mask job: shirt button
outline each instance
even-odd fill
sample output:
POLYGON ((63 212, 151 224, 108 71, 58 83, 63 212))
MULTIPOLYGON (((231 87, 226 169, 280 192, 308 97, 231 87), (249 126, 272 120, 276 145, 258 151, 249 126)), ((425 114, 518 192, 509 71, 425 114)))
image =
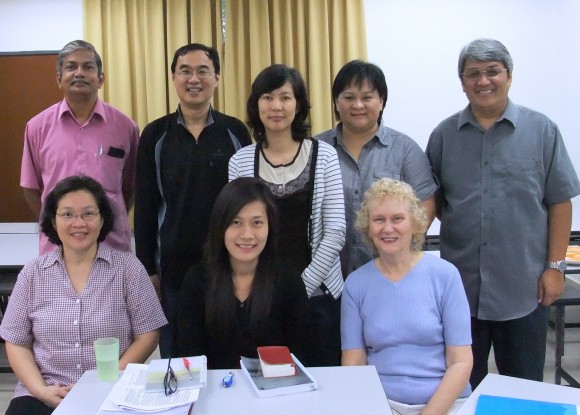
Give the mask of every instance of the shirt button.
POLYGON ((82 168, 80 171, 81 174, 84 174, 85 172, 84 168, 83 170, 82 168))
POLYGON ((75 343, 75 347, 78 348, 80 346, 79 343, 75 343))
POLYGON ((484 166, 488 166, 489 164, 488 160, 487 162, 486 160, 484 163, 484 166))
POLYGON ((74 325, 78 325, 78 320, 74 320, 74 325))
POLYGON ((76 299, 75 303, 78 304, 80 303, 80 299, 76 299))
POLYGON ((81 369, 81 365, 79 364, 77 364, 76 367, 77 369, 81 369))
POLYGON ((357 191, 356 189, 354 193, 358 195, 358 189, 357 191))

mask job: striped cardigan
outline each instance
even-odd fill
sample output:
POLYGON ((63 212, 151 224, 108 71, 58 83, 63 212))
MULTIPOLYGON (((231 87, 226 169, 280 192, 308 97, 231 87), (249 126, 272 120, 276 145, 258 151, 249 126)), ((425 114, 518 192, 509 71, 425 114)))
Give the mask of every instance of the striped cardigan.
MULTIPOLYGON (((302 273, 302 277, 309 297, 323 282, 328 291, 324 294, 330 294, 336 299, 341 296, 343 285, 343 279, 340 264, 339 253, 344 245, 346 228, 344 209, 344 199, 341 172, 337 154, 335 150, 331 145, 320 141, 315 169, 314 189, 311 209, 312 235, 309 235, 312 261, 302 273)), ((253 177, 256 148, 255 144, 241 149, 230 158, 229 165, 229 181, 239 177, 253 177)))

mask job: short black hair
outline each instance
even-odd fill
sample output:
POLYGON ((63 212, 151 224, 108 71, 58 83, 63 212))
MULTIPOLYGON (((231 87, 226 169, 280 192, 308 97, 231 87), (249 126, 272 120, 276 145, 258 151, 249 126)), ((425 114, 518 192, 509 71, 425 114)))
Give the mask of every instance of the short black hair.
POLYGON ((214 69, 215 74, 220 74, 220 60, 219 55, 216 49, 199 43, 190 43, 192 44, 185 45, 176 50, 173 59, 171 66, 171 71, 173 74, 175 73, 177 61, 180 56, 183 56, 190 52, 199 50, 205 52, 208 57, 213 63, 214 69))
POLYGON ((292 137, 295 141, 301 141, 309 136, 310 128, 310 124, 306 121, 309 114, 310 104, 305 83, 301 75, 296 69, 280 64, 275 64, 266 68, 259 73, 252 84, 251 93, 247 102, 247 124, 252 129, 253 135, 256 141, 266 141, 265 128, 263 123, 260 118, 258 106, 259 98, 263 95, 281 87, 287 82, 291 83, 297 104, 297 112, 291 125, 292 137))
POLYGON ((377 65, 359 60, 353 60, 344 65, 339 71, 334 80, 332 88, 332 94, 335 117, 337 121, 341 121, 339 113, 336 106, 336 102, 340 93, 353 84, 360 88, 364 82, 368 82, 378 93, 383 102, 383 106, 379 114, 378 123, 381 124, 382 114, 386 104, 388 96, 388 89, 384 73, 377 65))
POLYGON ((89 193, 94 197, 100 213, 103 224, 98 237, 98 242, 102 242, 113 229, 115 219, 115 215, 108 198, 101 184, 92 178, 87 176, 72 176, 66 178, 59 182, 47 196, 44 202, 40 223, 40 229, 47 237, 50 242, 57 245, 63 245, 54 226, 58 204, 66 194, 77 191, 85 191, 89 193))

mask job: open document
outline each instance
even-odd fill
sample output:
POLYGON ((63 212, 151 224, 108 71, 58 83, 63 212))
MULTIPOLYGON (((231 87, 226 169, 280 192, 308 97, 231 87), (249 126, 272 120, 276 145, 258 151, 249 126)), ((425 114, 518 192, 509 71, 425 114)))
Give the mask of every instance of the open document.
POLYGON ((115 385, 107 397, 99 410, 99 414, 107 414, 115 412, 124 412, 129 409, 132 413, 138 412, 145 413, 161 413, 165 415, 172 415, 187 414, 191 404, 197 400, 199 396, 200 389, 179 389, 179 384, 177 391, 166 397, 164 392, 145 392, 145 387, 147 379, 148 368, 148 364, 128 364, 124 372, 115 385))

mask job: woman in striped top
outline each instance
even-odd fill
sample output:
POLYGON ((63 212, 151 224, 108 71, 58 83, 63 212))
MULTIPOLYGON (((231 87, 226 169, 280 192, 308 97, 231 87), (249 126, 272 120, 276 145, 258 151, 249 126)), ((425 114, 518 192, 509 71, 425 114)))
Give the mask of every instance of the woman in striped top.
POLYGON ((274 195, 280 212, 280 235, 279 244, 282 262, 300 271, 309 299, 309 315, 306 330, 310 333, 304 356, 305 364, 312 366, 331 366, 340 364, 340 300, 343 284, 339 255, 345 241, 345 228, 344 203, 340 168, 336 152, 332 146, 309 138, 310 127, 306 121, 310 107, 305 84, 301 76, 295 69, 282 65, 272 65, 261 72, 252 84, 252 91, 247 103, 248 122, 257 143, 240 150, 229 161, 229 180, 244 176, 259 177, 267 184, 274 195))

